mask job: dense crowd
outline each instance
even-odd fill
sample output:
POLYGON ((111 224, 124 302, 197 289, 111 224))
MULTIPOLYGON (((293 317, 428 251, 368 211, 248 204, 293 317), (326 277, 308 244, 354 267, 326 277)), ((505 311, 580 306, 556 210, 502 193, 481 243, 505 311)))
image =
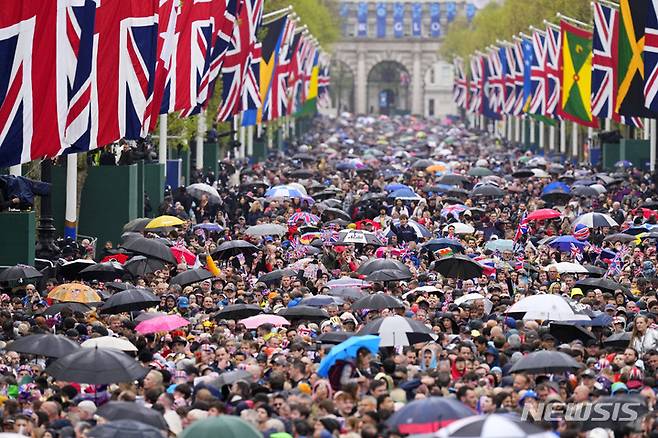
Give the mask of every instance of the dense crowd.
MULTIPOLYGON (((101 425, 154 413, 163 418, 162 434, 202 437, 201 425, 213 418, 239 417, 260 437, 382 437, 450 433, 459 419, 493 418, 565 437, 654 436, 658 362, 657 232, 658 198, 654 176, 625 162, 604 173, 587 165, 523 151, 488 132, 474 132, 459 124, 409 117, 358 117, 344 114, 336 118, 317 118, 312 131, 285 151, 274 153, 263 163, 224 162, 219 175, 196 175, 193 185, 168 190, 157 219, 139 219, 126 225, 122 241, 99 248, 95 263, 88 242, 70 246, 54 278, 30 276, 26 267, 6 284, 0 299, 0 397, 3 431, 38 437, 107 436, 101 425), (133 377, 101 382, 91 376, 72 377, 58 364, 68 356, 17 346, 22 338, 52 334, 77 343, 89 343, 116 353, 132 363, 112 363, 109 370, 139 366, 133 377), (571 416, 572 411, 598 405, 603 411, 611 406, 618 411, 605 422, 571 416), (130 402, 135 409, 116 416, 117 402, 130 402), (630 411, 638 414, 620 420, 618 413, 630 411)), ((227 428, 215 436, 233 436, 227 428)))

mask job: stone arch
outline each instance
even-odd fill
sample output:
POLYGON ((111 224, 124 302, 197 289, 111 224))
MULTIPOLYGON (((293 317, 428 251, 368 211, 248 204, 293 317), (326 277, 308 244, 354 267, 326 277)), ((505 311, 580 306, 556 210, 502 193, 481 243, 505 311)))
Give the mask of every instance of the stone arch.
POLYGON ((330 92, 332 103, 332 107, 337 109, 340 112, 345 111, 354 112, 355 108, 355 72, 353 66, 338 58, 331 59, 330 69, 332 78, 332 83, 330 88, 330 92))
POLYGON ((411 74, 406 65, 399 61, 391 59, 388 57, 373 65, 368 69, 367 78, 367 112, 374 113, 391 114, 395 112, 410 112, 410 96, 411 74))

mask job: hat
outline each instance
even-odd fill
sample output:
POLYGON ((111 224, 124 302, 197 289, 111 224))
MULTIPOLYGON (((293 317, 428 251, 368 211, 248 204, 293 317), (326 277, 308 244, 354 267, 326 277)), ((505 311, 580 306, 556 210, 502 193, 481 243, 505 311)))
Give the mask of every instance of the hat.
POLYGON ((187 309, 189 306, 189 300, 187 297, 181 296, 183 297, 179 297, 177 301, 177 306, 182 309, 187 309))
POLYGON ((172 344, 180 344, 187 345, 187 340, 184 338, 180 336, 178 336, 174 338, 173 337, 172 344))
POLYGON ((596 373, 591 369, 587 369, 580 375, 583 377, 591 378, 595 378, 596 377, 596 373))
POLYGON ((531 398, 538 400, 539 398, 538 394, 535 391, 531 390, 526 390, 520 398, 518 404, 519 402, 519 406, 522 406, 526 399, 531 398))
POLYGON ((570 296, 573 298, 576 296, 584 296, 583 292, 581 288, 572 288, 570 296))
POLYGON ((89 400, 84 400, 79 403, 78 403, 77 407, 81 410, 86 412, 91 415, 95 414, 97 410, 97 407, 93 401, 89 400))
POLYGON ((620 382, 616 382, 612 384, 611 389, 611 394, 613 395, 619 391, 628 392, 628 388, 624 383, 620 382))
POLYGON ((617 307, 613 304, 607 304, 604 309, 605 311, 612 310, 613 310, 613 311, 617 309, 617 307))
POLYGON ((340 317, 341 321, 346 322, 352 322, 357 325, 357 321, 353 314, 349 312, 344 312, 344 313, 340 315, 340 317))

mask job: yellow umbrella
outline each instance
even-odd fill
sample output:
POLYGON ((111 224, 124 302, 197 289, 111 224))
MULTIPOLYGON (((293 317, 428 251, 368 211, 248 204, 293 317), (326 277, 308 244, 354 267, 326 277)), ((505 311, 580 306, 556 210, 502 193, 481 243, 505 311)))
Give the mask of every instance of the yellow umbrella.
POLYGON ((168 215, 164 215, 153 219, 147 225, 144 229, 151 229, 180 226, 184 224, 184 221, 176 217, 168 215))
POLYGON ((430 173, 443 172, 447 171, 447 166, 444 164, 436 164, 429 166, 426 168, 426 172, 430 173))
POLYGON ((100 296, 92 287, 79 283, 66 283, 53 288, 48 295, 48 298, 62 302, 94 303, 103 301, 100 296))

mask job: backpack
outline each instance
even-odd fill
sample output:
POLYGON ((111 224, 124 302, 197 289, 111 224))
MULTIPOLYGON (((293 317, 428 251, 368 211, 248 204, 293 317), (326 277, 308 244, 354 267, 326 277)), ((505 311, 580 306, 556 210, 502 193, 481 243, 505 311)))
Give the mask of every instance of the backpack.
POLYGON ((350 362, 343 360, 337 360, 333 366, 329 369, 328 378, 330 385, 334 391, 339 391, 342 386, 340 382, 344 367, 350 362))

